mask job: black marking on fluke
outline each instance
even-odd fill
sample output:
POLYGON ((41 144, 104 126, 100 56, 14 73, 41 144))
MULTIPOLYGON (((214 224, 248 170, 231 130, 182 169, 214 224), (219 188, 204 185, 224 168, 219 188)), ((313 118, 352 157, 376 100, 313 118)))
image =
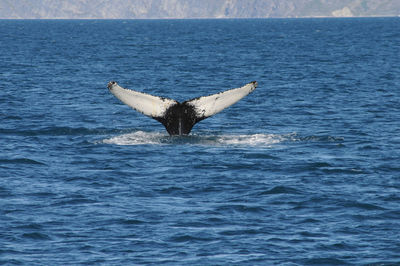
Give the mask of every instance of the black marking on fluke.
POLYGON ((182 103, 178 103, 172 106, 167 109, 164 116, 159 118, 155 117, 155 119, 164 125, 167 131, 171 135, 185 135, 189 134, 194 125, 205 118, 197 115, 195 110, 193 106, 189 105, 186 102, 182 103))
POLYGON ((123 102, 138 111, 158 121, 163 124, 170 135, 185 135, 189 134, 195 124, 217 113, 233 104, 254 90, 257 86, 257 82, 254 81, 240 88, 229 90, 212 95, 195 98, 181 103, 167 98, 155 96, 120 87, 115 81, 110 81, 107 86, 112 93, 123 102), (149 111, 154 105, 159 108, 154 114, 149 111), (139 101, 139 97, 142 97, 142 102, 139 101), (163 111, 164 105, 167 106, 163 111))

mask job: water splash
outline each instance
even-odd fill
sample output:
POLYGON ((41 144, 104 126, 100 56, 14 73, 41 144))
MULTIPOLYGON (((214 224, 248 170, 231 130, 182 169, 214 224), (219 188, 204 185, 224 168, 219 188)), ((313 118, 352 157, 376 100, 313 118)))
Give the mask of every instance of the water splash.
POLYGON ((248 135, 222 135, 217 137, 217 142, 223 145, 234 145, 255 146, 268 146, 279 143, 287 139, 286 136, 282 135, 272 134, 252 134, 248 135))
POLYGON ((216 146, 248 146, 267 147, 281 142, 287 140, 289 135, 267 134, 246 134, 236 135, 232 134, 230 135, 208 134, 202 135, 198 134, 186 136, 169 136, 164 133, 158 132, 150 132, 139 131, 135 132, 124 134, 102 140, 101 142, 106 144, 123 145, 193 145, 216 146))
POLYGON ((120 135, 105 139, 101 142, 107 144, 124 145, 136 145, 157 144, 162 144, 164 139, 166 138, 166 135, 159 132, 152 132, 136 131, 138 132, 134 132, 120 135))

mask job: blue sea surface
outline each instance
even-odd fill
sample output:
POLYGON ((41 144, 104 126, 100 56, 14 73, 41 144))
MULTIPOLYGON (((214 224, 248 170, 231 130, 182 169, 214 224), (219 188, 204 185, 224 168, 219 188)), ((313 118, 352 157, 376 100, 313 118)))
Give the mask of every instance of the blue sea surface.
POLYGON ((400 18, 361 18, 357 19, 260 19, 238 20, 0 20, 0 264, 44 265, 89 264, 120 265, 145 264, 178 265, 301 265, 400 264, 400 18), (254 80, 260 85, 254 92, 222 112, 197 124, 189 136, 169 136, 163 125, 125 106, 108 91, 107 82, 114 80, 124 87, 181 101, 242 86, 254 80))

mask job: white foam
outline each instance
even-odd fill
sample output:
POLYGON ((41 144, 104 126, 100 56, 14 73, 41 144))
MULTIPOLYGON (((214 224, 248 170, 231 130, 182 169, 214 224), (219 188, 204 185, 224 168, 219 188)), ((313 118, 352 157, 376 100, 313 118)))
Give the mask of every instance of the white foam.
POLYGON ((214 146, 233 146, 268 147, 286 140, 290 139, 290 135, 266 134, 259 134, 223 135, 215 134, 217 135, 204 134, 184 136, 168 136, 167 134, 160 132, 152 132, 136 131, 138 132, 127 133, 102 140, 101 143, 119 145, 187 145, 214 146))
POLYGON ((270 134, 255 134, 251 135, 222 135, 218 137, 218 142, 223 145, 230 145, 251 146, 268 146, 282 142, 286 138, 282 135, 270 134))
POLYGON ((101 142, 106 144, 125 145, 136 145, 157 144, 161 144, 162 142, 161 141, 164 136, 165 139, 165 134, 164 134, 157 132, 150 132, 138 131, 136 132, 130 133, 112 137, 112 138, 105 139, 101 142))

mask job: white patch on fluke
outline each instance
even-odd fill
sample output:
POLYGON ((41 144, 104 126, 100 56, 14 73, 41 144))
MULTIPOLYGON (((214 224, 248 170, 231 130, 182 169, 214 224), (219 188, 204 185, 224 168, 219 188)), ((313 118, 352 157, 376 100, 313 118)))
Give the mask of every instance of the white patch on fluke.
POLYGON ((115 82, 109 86, 110 92, 116 97, 124 103, 137 111, 141 112, 145 115, 152 117, 162 117, 167 109, 171 106, 178 103, 175 100, 159 97, 136 91, 127 89, 121 87, 115 82))
POLYGON ((187 104, 192 105, 195 109, 199 117, 200 116, 209 117, 218 113, 224 109, 234 104, 247 95, 253 91, 257 86, 257 82, 251 82, 242 87, 229 90, 209 96, 205 96, 194 99, 187 101, 187 104))

